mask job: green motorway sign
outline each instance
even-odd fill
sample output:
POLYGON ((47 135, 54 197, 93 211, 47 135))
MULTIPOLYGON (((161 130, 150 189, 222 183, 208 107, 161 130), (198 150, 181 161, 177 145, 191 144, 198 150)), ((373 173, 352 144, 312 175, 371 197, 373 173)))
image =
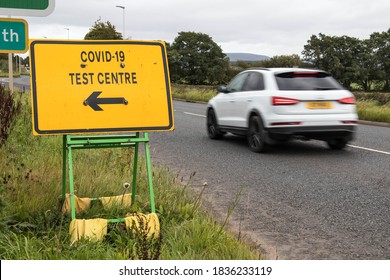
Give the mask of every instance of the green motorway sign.
POLYGON ((26 21, 21 19, 0 18, 0 53, 25 53, 28 48, 28 25, 26 21))
POLYGON ((0 15, 8 15, 12 16, 16 15, 33 16, 46 16, 50 14, 54 9, 54 0, 0 0, 0 15))

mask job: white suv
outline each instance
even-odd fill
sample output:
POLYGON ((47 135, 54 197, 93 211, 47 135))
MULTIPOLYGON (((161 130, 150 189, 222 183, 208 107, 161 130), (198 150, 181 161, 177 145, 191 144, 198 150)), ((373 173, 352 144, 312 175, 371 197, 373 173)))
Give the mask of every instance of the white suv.
POLYGON ((235 76, 228 85, 218 87, 218 94, 209 101, 207 111, 207 131, 210 139, 220 139, 226 132, 247 136, 249 147, 255 152, 264 152, 272 143, 287 141, 292 138, 325 140, 331 149, 341 149, 354 138, 358 117, 356 111, 356 101, 352 93, 341 86, 337 81, 324 71, 293 68, 252 68, 244 71, 235 76))

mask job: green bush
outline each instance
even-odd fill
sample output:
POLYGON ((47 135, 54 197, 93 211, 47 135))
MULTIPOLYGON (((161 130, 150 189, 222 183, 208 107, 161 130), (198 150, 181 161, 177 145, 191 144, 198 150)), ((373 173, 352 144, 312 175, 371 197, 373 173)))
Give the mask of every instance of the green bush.
POLYGON ((8 91, 2 86, 0 84, 0 147, 7 141, 11 127, 16 117, 20 111, 20 104, 13 94, 8 91))

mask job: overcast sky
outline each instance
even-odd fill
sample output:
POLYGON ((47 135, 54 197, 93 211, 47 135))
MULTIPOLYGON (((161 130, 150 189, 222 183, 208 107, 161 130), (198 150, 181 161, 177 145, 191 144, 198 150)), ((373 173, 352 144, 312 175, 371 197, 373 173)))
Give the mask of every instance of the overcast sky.
POLYGON ((321 33, 338 36, 346 35, 362 39, 369 38, 370 33, 386 31, 390 28, 390 0, 384 0, 56 0, 54 12, 46 17, 35 17, 19 16, 28 21, 30 38, 68 39, 68 28, 70 39, 83 39, 96 20, 109 21, 115 26, 118 32, 123 32, 123 10, 115 6, 120 5, 125 7, 125 34, 126 38, 142 40, 163 40, 171 43, 180 31, 202 32, 211 36, 224 52, 245 52, 270 56, 281 55, 300 54, 311 35, 321 33))

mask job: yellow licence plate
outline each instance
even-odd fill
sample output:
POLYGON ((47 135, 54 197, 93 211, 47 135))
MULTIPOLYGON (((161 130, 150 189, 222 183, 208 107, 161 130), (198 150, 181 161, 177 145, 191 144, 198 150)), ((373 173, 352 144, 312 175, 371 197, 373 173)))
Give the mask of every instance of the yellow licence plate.
POLYGON ((308 102, 306 103, 306 107, 309 109, 331 109, 332 107, 332 102, 328 102, 318 101, 316 102, 308 102))

